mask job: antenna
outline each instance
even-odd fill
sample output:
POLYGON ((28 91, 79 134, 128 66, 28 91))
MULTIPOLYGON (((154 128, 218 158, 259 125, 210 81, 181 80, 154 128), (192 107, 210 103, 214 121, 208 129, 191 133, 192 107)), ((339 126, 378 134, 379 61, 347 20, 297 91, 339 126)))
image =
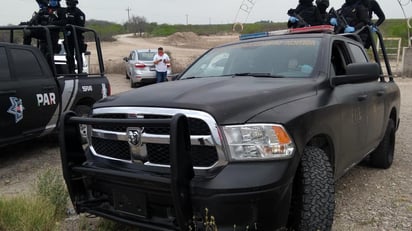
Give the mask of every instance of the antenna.
POLYGON ((244 31, 243 30, 243 23, 247 23, 246 22, 257 0, 243 0, 242 3, 239 8, 234 20, 233 31, 240 32, 244 31))
POLYGON ((128 14, 128 22, 130 22, 130 13, 131 9, 129 6, 126 10, 128 14))

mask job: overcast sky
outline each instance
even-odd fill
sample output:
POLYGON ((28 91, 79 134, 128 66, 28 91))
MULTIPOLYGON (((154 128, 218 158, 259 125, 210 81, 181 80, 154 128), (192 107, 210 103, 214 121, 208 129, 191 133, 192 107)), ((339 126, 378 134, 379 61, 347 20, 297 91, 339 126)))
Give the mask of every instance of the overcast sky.
MULTIPOLYGON (((289 8, 295 8, 298 1, 268 0, 205 0, 201 1, 197 0, 158 0, 154 1, 134 0, 79 0, 79 7, 85 12, 87 20, 93 19, 110 21, 123 24, 127 21, 129 16, 142 16, 146 18, 148 22, 152 22, 174 24, 213 24, 232 23, 236 20, 242 22, 254 22, 262 20, 270 20, 276 22, 286 22, 289 17, 285 14, 289 8), (240 7, 250 12, 249 17, 245 11, 239 11, 240 7)), ((5 7, 5 3, 0 9, 0 25, 17 24, 23 21, 27 21, 38 8, 37 4, 35 0, 11 0, 5 7)), ((402 9, 399 4, 398 0, 377 0, 385 13, 387 18, 405 18, 402 9)), ((411 0, 400 0, 405 6, 403 7, 408 18, 412 16, 412 5, 411 0)), ((344 3, 344 0, 330 0, 330 4, 337 9, 344 3)), ((65 6, 65 1, 62 0, 62 6, 65 6)), ((7 0, 0 0, 3 2, 7 0)))

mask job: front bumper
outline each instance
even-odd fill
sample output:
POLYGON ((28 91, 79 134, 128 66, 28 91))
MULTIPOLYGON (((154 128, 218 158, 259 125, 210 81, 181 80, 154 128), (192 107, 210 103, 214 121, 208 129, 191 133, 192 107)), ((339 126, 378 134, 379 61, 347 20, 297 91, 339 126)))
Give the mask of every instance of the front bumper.
MULTIPOLYGON (((290 165, 290 160, 247 163, 233 163, 223 167, 216 171, 202 175, 193 175, 193 168, 184 156, 186 143, 189 139, 174 140, 171 134, 171 147, 176 148, 176 161, 171 160, 171 167, 159 171, 143 166, 104 159, 91 155, 88 150, 84 151, 80 143, 72 138, 76 133, 77 126, 67 122, 74 114, 66 113, 60 135, 63 172, 73 205, 78 213, 85 212, 149 229, 158 230, 190 230, 189 227, 202 226, 206 223, 211 226, 216 225, 219 231, 234 230, 274 230, 286 225, 290 203, 292 181, 290 165)), ((94 119, 87 121, 78 117, 78 122, 86 123, 92 121, 96 123, 103 121, 94 119)), ((187 127, 178 126, 177 132, 185 131, 187 127)), ((185 137, 185 132, 176 136, 185 137)))
MULTIPOLYGON (((245 177, 245 170, 252 167, 248 165, 228 166, 220 171, 213 179, 207 179, 203 177, 195 177, 191 183, 191 201, 193 214, 200 223, 214 216, 218 230, 233 230, 234 225, 241 230, 246 230, 247 226, 252 227, 257 226, 261 230, 274 230, 286 224, 289 209, 291 184, 276 177, 282 175, 282 166, 261 163, 253 168, 259 168, 258 172, 245 177), (265 181, 269 173, 274 173, 272 180, 265 181), (272 181, 272 185, 266 185, 268 181, 272 181)), ((76 194, 74 204, 77 212, 87 212, 134 225, 157 230, 177 230, 175 209, 176 205, 172 199, 170 176, 164 176, 138 171, 128 171, 112 169, 108 166, 96 166, 89 161, 80 166, 73 166, 72 170, 75 175, 81 176, 82 182, 78 182, 81 188, 80 193, 76 194)))

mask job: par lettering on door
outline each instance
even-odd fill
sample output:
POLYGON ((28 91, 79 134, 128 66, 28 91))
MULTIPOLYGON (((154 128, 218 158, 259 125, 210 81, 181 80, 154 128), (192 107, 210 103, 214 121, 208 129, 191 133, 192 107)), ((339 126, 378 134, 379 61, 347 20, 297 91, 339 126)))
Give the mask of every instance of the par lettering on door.
POLYGON ((56 103, 56 98, 55 93, 42 93, 40 94, 36 94, 37 99, 37 103, 39 107, 42 106, 46 106, 55 105, 56 103))

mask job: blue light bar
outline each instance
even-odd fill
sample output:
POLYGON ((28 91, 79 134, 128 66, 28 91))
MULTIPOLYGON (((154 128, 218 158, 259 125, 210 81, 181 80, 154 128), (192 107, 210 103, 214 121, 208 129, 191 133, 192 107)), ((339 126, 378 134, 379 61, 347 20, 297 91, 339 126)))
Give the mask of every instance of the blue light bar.
POLYGON ((239 38, 240 40, 244 40, 258 38, 273 36, 279 35, 292 34, 313 33, 333 33, 334 31, 334 27, 330 25, 319 25, 317 26, 312 26, 300 28, 295 28, 280 30, 266 32, 262 32, 247 34, 240 35, 239 38))
POLYGON ((267 37, 269 36, 268 32, 259 32, 257 33, 247 34, 243 34, 239 36, 239 39, 242 40, 251 39, 256 38, 267 37))

